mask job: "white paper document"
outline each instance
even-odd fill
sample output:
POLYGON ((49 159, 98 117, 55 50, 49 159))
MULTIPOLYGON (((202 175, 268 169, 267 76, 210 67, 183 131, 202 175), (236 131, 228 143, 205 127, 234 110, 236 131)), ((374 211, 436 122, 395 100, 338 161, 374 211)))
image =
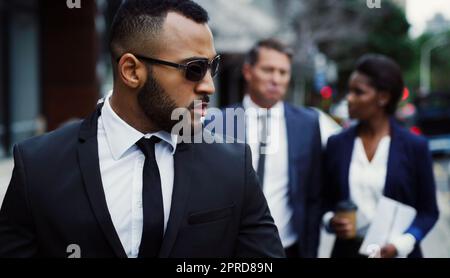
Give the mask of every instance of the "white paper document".
POLYGON ((369 256, 372 255, 394 238, 403 234, 409 227, 412 223, 416 215, 416 211, 414 208, 389 198, 382 196, 379 201, 377 206, 377 210, 359 251, 361 254, 369 256))

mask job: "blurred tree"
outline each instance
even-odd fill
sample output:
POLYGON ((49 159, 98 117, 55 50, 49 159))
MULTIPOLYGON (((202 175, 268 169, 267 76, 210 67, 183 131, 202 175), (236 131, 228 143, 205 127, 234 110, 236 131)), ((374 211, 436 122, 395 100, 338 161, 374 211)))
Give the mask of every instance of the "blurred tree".
MULTIPOLYGON (((413 64, 414 54, 413 44, 408 35, 409 25, 403 10, 390 1, 383 1, 382 8, 376 9, 369 9, 366 4, 366 0, 323 0, 321 1, 293 1, 302 3, 302 9, 298 9, 297 15, 293 17, 292 25, 297 34, 296 49, 300 59, 305 62, 312 58, 315 51, 319 50, 337 63, 339 71, 339 75, 337 87, 340 97, 345 94, 348 78, 357 59, 365 53, 378 53, 388 55, 397 61, 404 69, 408 69, 413 64)), ((284 0, 280 4, 286 4, 284 0)))
MULTIPOLYGON (((448 78, 450 70, 450 45, 445 46, 445 45, 432 49, 431 56, 431 91, 437 91, 450 93, 450 79, 448 78)), ((405 74, 406 83, 412 90, 412 95, 415 96, 420 88, 420 66, 422 50, 425 43, 438 36, 442 37, 446 37, 450 44, 450 30, 439 34, 429 33, 425 33, 413 41, 413 50, 414 52, 413 63, 409 69, 405 74)))

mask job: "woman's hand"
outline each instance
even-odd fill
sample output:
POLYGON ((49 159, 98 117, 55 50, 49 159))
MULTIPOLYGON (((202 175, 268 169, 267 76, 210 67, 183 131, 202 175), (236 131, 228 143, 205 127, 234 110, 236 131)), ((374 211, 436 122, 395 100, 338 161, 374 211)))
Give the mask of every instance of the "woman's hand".
POLYGON ((352 235, 353 230, 354 232, 354 224, 348 219, 347 218, 334 216, 330 221, 330 225, 332 229, 335 233, 338 238, 345 239, 349 239, 352 235))
POLYGON ((397 257, 398 253, 396 247, 392 244, 387 244, 382 248, 380 252, 381 258, 393 258, 397 257))

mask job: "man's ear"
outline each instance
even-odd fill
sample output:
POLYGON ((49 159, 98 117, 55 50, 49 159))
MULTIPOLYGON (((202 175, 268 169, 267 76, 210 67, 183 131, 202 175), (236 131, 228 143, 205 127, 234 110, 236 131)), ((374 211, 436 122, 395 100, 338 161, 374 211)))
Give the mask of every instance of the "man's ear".
POLYGON ((118 75, 119 77, 125 85, 133 89, 137 89, 145 82, 146 74, 146 68, 143 63, 142 63, 133 55, 129 53, 123 55, 120 59, 118 63, 118 75))
POLYGON ((253 69, 251 65, 247 63, 244 63, 243 67, 242 68, 242 73, 246 82, 249 82, 251 79, 252 71, 253 69))

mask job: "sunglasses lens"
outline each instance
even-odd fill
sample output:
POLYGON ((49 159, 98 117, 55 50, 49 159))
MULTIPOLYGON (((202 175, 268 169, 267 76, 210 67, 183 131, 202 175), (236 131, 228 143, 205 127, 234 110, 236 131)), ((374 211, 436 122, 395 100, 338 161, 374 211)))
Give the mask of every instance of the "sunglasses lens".
POLYGON ((218 55, 211 63, 211 73, 212 77, 215 77, 217 74, 219 70, 220 61, 220 57, 218 55))
POLYGON ((207 61, 193 61, 187 65, 186 74, 186 78, 191 81, 197 82, 203 79, 207 71, 208 64, 207 61))
MULTIPOLYGON (((207 72, 209 66, 209 62, 206 60, 199 60, 188 63, 186 70, 186 78, 191 81, 196 82, 202 80, 205 76, 207 72)), ((217 75, 219 68, 220 60, 220 56, 218 56, 212 60, 210 65, 211 69, 211 74, 213 78, 217 75)))

